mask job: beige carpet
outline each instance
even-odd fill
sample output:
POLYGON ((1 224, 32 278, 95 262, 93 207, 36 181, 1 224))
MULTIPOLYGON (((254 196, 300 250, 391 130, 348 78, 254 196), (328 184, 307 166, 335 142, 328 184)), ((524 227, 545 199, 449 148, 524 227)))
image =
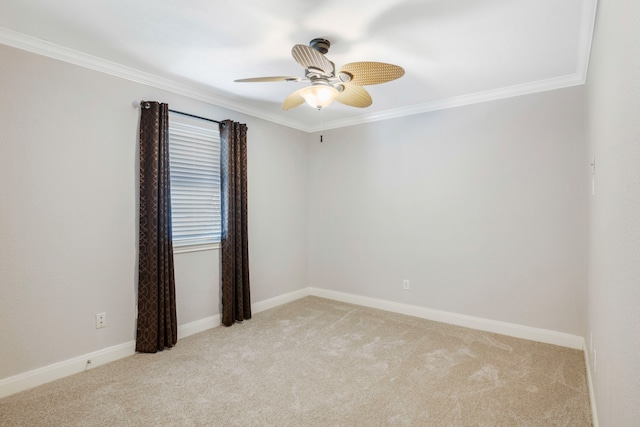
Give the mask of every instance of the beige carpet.
POLYGON ((139 354, 5 398, 0 401, 0 426, 151 426, 168 425, 201 426, 367 426, 390 425, 443 426, 591 426, 591 418, 582 351, 492 334, 313 297, 308 297, 255 315, 253 319, 230 328, 220 327, 180 340, 175 348, 153 355, 139 354))

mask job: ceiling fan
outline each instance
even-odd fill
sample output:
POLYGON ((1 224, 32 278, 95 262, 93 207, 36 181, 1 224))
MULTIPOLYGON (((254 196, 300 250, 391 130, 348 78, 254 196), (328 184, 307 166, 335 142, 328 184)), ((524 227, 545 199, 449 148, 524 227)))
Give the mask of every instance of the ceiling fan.
POLYGON ((346 105, 361 108, 369 107, 373 102, 369 92, 361 86, 385 83, 402 77, 405 72, 403 68, 396 65, 378 62, 355 62, 344 65, 336 74, 334 63, 328 60, 324 55, 328 52, 330 45, 328 39, 316 38, 310 41, 309 46, 297 44, 292 48, 292 57, 305 68, 305 78, 281 76, 249 78, 235 80, 235 82, 310 82, 311 85, 295 91, 286 97, 282 105, 282 110, 290 110, 306 102, 313 107, 319 109, 325 108, 335 100, 346 105))

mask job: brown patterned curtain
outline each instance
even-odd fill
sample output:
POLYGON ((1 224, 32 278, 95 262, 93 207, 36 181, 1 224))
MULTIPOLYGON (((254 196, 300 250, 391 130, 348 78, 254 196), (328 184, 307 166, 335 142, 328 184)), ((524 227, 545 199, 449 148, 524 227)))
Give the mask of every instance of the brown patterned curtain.
POLYGON ((251 308, 249 278, 247 202, 247 126, 242 124, 226 120, 220 124, 221 154, 222 220, 221 263, 222 325, 230 326, 237 321, 251 318, 251 308))
POLYGON ((168 138, 168 105, 155 102, 141 102, 140 134, 140 187, 139 232, 138 299, 138 310, 136 344, 136 352, 154 353, 173 346, 177 341, 177 325, 172 238, 168 138))

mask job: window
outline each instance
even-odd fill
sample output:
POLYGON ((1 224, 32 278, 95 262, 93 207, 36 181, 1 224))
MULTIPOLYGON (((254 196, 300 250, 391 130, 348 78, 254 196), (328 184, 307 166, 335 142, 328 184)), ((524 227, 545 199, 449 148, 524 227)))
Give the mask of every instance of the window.
POLYGON ((174 246, 178 251, 212 247, 220 241, 221 227, 220 166, 220 145, 219 130, 216 124, 203 122, 196 125, 170 115, 169 128, 169 142, 172 218, 172 234, 174 246))

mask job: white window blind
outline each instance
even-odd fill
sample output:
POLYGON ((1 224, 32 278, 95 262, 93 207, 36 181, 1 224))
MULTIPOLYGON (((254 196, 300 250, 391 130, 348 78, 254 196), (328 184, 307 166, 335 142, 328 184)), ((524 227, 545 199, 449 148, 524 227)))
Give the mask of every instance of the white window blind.
POLYGON ((220 166, 220 141, 218 129, 193 126, 170 120, 169 129, 170 176, 172 215, 172 232, 173 242, 175 247, 216 243, 220 241, 221 229, 220 166))

